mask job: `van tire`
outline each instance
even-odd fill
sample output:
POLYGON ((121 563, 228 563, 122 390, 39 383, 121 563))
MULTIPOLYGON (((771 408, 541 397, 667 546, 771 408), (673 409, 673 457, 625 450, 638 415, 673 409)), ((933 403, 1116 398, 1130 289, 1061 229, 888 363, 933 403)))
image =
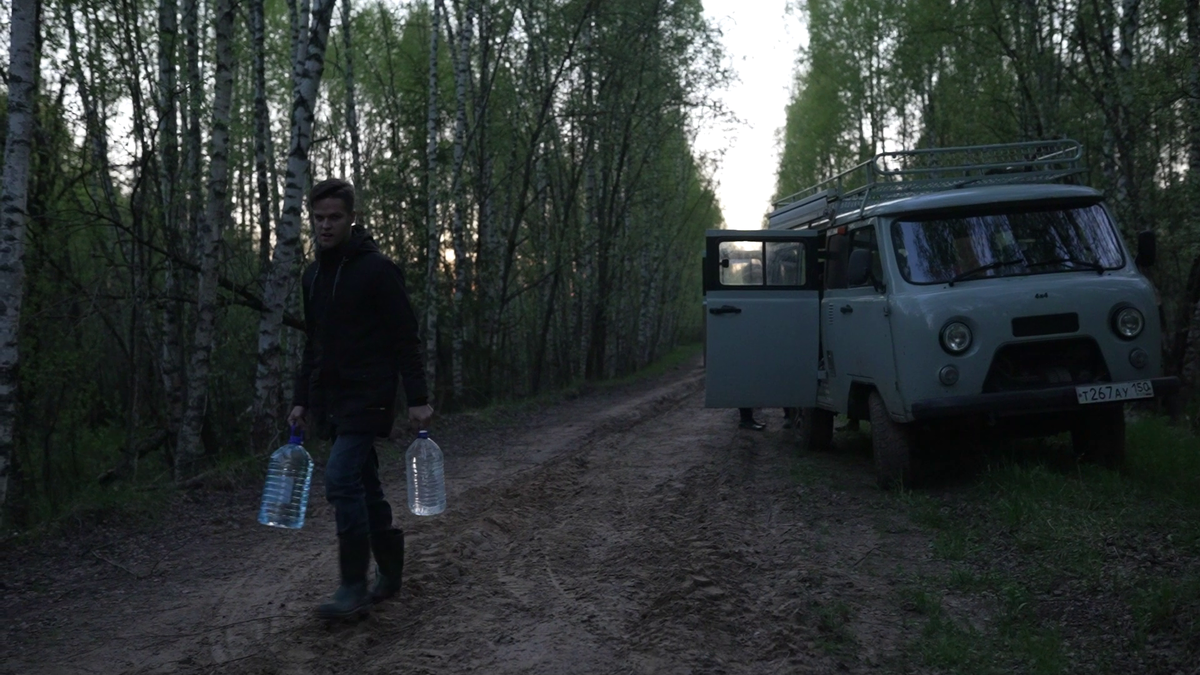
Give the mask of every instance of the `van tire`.
POLYGON ((915 433, 910 425, 895 422, 891 417, 879 393, 873 390, 869 395, 868 401, 871 429, 872 446, 877 482, 881 489, 890 489, 910 485, 912 481, 912 455, 915 433))
POLYGON ((1071 437, 1074 453, 1084 461, 1097 464, 1110 469, 1118 469, 1124 464, 1126 440, 1126 423, 1123 404, 1107 405, 1079 412, 1073 421, 1071 429, 1071 437))
POLYGON ((796 421, 798 441, 803 449, 814 452, 825 452, 831 449, 834 430, 834 413, 826 410, 815 408, 801 408, 796 421))

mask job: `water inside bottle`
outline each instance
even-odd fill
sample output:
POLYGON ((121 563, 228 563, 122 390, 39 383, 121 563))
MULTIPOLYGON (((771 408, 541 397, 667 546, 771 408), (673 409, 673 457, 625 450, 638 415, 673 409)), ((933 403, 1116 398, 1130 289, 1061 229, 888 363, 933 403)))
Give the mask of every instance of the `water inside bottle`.
POLYGON ((311 457, 301 445, 302 438, 294 435, 289 442, 273 453, 269 466, 258 519, 263 525, 288 529, 300 529, 304 524, 313 468, 311 457))
POLYGON ((421 431, 406 453, 406 466, 408 497, 408 507, 413 514, 420 516, 438 515, 446 509, 446 496, 444 480, 444 461, 442 452, 435 442, 428 437, 428 432, 421 431))

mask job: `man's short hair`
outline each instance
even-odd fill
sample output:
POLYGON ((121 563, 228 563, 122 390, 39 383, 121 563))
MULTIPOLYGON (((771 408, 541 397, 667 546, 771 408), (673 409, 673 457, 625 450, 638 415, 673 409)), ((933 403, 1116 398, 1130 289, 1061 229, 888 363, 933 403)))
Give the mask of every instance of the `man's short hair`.
POLYGON ((355 205, 355 190, 352 184, 344 179, 336 178, 329 178, 318 183, 310 191, 308 203, 310 210, 317 201, 329 198, 336 198, 341 200, 348 213, 353 213, 355 205))

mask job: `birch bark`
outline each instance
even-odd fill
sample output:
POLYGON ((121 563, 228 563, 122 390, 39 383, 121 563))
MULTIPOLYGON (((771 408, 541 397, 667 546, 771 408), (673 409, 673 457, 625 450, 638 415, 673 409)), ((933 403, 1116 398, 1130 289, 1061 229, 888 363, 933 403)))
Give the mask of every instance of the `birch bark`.
MULTIPOLYGON (((196 228, 202 215, 202 134, 200 124, 204 93, 200 62, 199 0, 184 0, 183 13, 186 36, 186 60, 188 100, 185 172, 188 195, 188 217, 190 237, 183 238, 193 245, 197 240, 196 228)), ((194 255, 187 255, 191 259, 195 259, 194 255)))
POLYGON ((434 0, 431 19, 427 124, 426 183, 427 212, 426 216, 427 254, 425 289, 426 377, 431 396, 436 386, 437 332, 437 280, 441 255, 437 200, 437 180, 436 176, 438 141, 438 63, 439 17, 444 11, 442 0, 434 0))
POLYGON ((277 430, 279 412, 276 398, 281 390, 280 356, 281 352, 280 328, 290 295, 295 292, 298 284, 300 242, 304 196, 310 170, 309 151, 312 141, 312 129, 319 84, 322 77, 334 0, 315 0, 311 7, 311 26, 298 24, 296 41, 304 43, 303 61, 296 64, 294 71, 291 135, 288 155, 283 210, 277 226, 275 247, 269 278, 264 290, 264 307, 259 324, 258 361, 256 375, 256 422, 254 428, 255 447, 262 449, 277 430))
POLYGON ((0 184, 0 509, 6 504, 8 479, 16 441, 16 417, 18 394, 17 370, 19 361, 18 336, 24 284, 23 249, 25 230, 28 218, 27 208, 32 138, 34 130, 34 101, 38 68, 36 49, 39 21, 37 0, 14 0, 11 9, 11 30, 9 56, 8 127, 6 136, 3 175, 0 184))
POLYGON ((221 238, 228 207, 228 159, 233 87, 234 0, 218 0, 216 7, 215 46, 216 59, 207 204, 206 210, 197 227, 197 244, 201 269, 198 288, 196 325, 188 369, 188 384, 186 402, 176 450, 175 479, 180 482, 192 476, 204 452, 201 434, 207 406, 211 355, 215 341, 216 309, 221 238))
POLYGON ((180 240, 182 213, 177 187, 180 171, 178 140, 178 116, 176 59, 178 55, 178 8, 176 0, 160 0, 158 10, 159 50, 158 54, 159 80, 158 104, 159 188, 162 218, 161 225, 167 249, 172 255, 165 258, 166 269, 163 276, 163 293, 159 374, 166 399, 168 434, 177 433, 182 416, 184 386, 182 369, 181 330, 182 304, 174 300, 179 294, 181 271, 171 258, 182 255, 180 240))
POLYGON ((465 320, 463 306, 468 285, 468 256, 466 248, 465 225, 467 206, 464 174, 467 136, 467 91, 470 74, 470 46, 474 14, 474 0, 466 0, 462 23, 459 27, 455 76, 456 94, 456 118, 454 140, 454 165, 452 185, 454 208, 451 231, 454 259, 453 327, 452 344, 452 392, 456 401, 461 401, 464 395, 464 376, 463 372, 465 320))
POLYGON ((252 34, 254 102, 254 145, 256 186, 258 203, 260 272, 265 280, 269 274, 271 259, 272 206, 271 172, 269 168, 272 160, 269 150, 270 127, 269 110, 266 97, 265 58, 264 0, 252 0, 250 6, 250 22, 252 34))

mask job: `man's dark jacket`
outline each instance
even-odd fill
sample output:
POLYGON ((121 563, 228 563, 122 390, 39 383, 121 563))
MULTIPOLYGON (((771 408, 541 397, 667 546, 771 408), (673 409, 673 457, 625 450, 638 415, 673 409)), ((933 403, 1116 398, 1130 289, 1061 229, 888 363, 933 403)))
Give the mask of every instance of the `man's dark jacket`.
POLYGON ((349 239, 337 248, 318 253, 318 260, 308 266, 302 277, 306 338, 303 360, 295 383, 293 404, 310 408, 320 434, 327 437, 332 423, 337 433, 388 435, 394 422, 398 379, 403 378, 407 406, 414 407, 427 404, 427 392, 416 317, 407 295, 402 269, 381 253, 372 238, 355 226, 349 239))

